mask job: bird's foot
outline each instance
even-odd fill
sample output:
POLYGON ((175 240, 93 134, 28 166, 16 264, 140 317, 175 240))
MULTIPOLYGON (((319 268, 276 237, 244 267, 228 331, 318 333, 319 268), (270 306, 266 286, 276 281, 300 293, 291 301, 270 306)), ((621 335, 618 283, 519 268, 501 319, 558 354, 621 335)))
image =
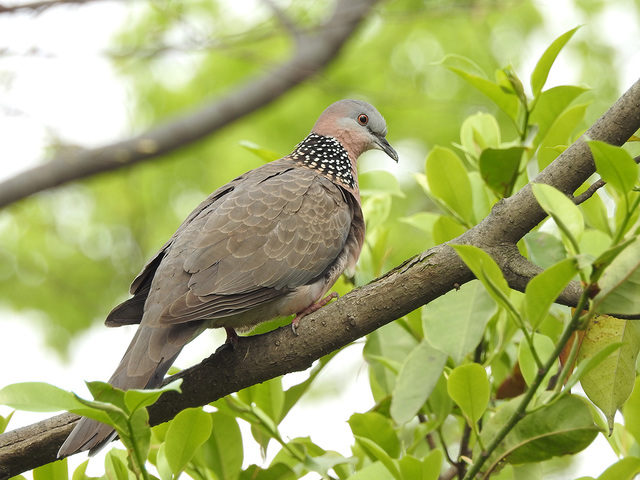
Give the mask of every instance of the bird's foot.
POLYGON ((224 327, 227 335, 225 342, 219 346, 215 353, 217 353, 222 350, 228 348, 236 349, 238 345, 239 337, 235 331, 232 327, 224 327))
POLYGON ((322 299, 306 308, 301 312, 299 312, 293 320, 291 324, 292 330, 295 335, 297 335, 297 327, 301 319, 305 316, 314 312, 318 310, 324 306, 332 300, 338 298, 339 296, 337 292, 333 292, 328 295, 322 299))
POLYGON ((232 345, 234 349, 238 346, 239 337, 234 328, 230 327, 224 327, 227 335, 227 337, 225 341, 225 344, 230 344, 232 345))

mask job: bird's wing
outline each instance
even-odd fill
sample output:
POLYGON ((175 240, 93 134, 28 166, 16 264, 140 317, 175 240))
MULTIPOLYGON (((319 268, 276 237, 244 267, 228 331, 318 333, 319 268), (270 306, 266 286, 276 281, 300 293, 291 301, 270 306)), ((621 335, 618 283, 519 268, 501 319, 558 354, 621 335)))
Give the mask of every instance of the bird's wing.
POLYGON ((342 190, 326 178, 309 169, 294 167, 291 162, 274 162, 252 172, 246 176, 224 195, 218 197, 183 226, 168 248, 154 275, 146 310, 155 306, 159 323, 170 324, 222 317, 245 311, 285 295, 297 287, 308 284, 321 277, 330 269, 342 251, 349 235, 354 205, 346 201, 342 190))

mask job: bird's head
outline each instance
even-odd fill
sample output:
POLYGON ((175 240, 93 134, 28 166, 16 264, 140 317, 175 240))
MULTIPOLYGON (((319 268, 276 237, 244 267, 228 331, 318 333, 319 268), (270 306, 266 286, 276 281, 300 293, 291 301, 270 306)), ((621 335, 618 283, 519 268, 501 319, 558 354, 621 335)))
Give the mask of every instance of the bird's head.
POLYGON ((386 139, 387 129, 386 123, 382 115, 372 105, 360 100, 345 99, 332 104, 323 112, 312 129, 312 133, 336 138, 353 158, 357 159, 363 152, 373 149, 381 150, 394 160, 398 162, 398 155, 386 139))

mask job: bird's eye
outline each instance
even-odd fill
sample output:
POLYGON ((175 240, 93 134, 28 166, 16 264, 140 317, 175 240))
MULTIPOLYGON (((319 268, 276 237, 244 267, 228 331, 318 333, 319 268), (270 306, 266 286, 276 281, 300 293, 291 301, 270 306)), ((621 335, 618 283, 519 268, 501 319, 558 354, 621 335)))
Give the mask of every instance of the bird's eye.
POLYGON ((369 119, 367 115, 363 114, 360 114, 358 117, 358 121, 361 125, 365 125, 367 124, 369 119))

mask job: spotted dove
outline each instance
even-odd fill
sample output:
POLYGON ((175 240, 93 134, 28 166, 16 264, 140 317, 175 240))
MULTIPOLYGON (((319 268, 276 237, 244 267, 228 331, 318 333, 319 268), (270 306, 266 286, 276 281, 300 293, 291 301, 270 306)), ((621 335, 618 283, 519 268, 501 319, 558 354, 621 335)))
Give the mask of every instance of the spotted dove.
MULTIPOLYGON (((374 107, 362 101, 342 100, 331 105, 322 113, 310 133, 289 155, 243 174, 215 191, 190 214, 171 238, 147 264, 129 288, 133 297, 113 309, 105 320, 108 326, 140 323, 139 328, 109 383, 123 390, 157 387, 185 344, 207 328, 224 327, 231 337, 236 329, 247 330, 260 323, 277 317, 297 314, 293 322, 294 328, 301 317, 326 303, 324 296, 343 272, 353 273, 364 239, 365 225, 361 208, 356 166, 357 157, 369 149, 380 149, 397 162, 398 155, 385 138, 387 131, 385 120, 374 107)), ((61 447, 58 456, 63 457, 84 450, 94 453, 110 440, 115 433, 109 426, 83 417, 61 447)))

